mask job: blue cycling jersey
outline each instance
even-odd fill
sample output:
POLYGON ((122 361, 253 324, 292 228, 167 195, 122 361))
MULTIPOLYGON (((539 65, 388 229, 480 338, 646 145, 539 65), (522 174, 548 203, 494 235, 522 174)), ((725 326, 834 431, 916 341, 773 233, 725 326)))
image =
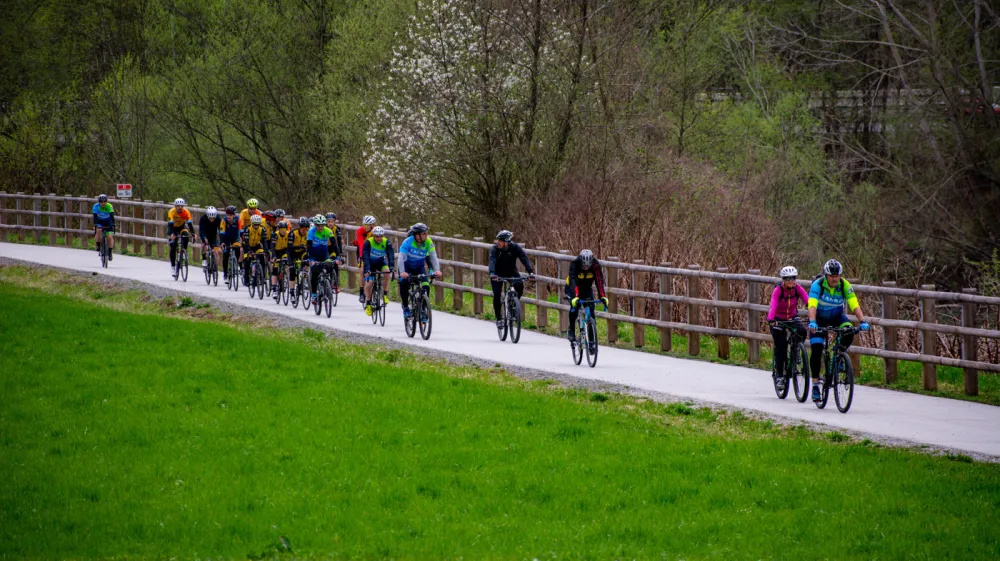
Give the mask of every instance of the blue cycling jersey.
POLYGON ((422 244, 417 242, 414 236, 410 236, 404 240, 400 247, 399 254, 399 266, 405 270, 416 271, 423 271, 428 258, 430 258, 429 274, 433 274, 438 266, 437 257, 434 242, 428 237, 422 244))
POLYGON ((114 213, 113 206, 109 203, 101 204, 96 202, 93 206, 92 212, 100 223, 106 223, 110 222, 114 213))
POLYGON ((334 232, 324 225, 322 228, 315 228, 309 231, 307 237, 307 241, 312 242, 309 249, 309 257, 314 260, 319 261, 325 261, 330 258, 329 249, 329 241, 334 232))

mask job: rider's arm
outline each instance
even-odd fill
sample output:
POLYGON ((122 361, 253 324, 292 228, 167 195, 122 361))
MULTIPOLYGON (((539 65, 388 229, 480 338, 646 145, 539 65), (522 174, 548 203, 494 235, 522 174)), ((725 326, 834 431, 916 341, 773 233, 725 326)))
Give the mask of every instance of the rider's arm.
POLYGON ((594 282, 598 290, 598 294, 601 299, 605 298, 606 296, 604 289, 603 276, 602 268, 595 258, 593 267, 594 269, 594 282))
POLYGON ((430 275, 440 271, 440 263, 435 249, 432 245, 432 247, 428 254, 427 258, 430 263, 430 275))
POLYGON ((95 228, 96 228, 99 222, 98 211, 97 213, 98 207, 99 206, 95 204, 92 210, 93 214, 93 223, 95 228))
MULTIPOLYGON (((391 273, 394 268, 395 252, 391 241, 386 238, 386 263, 389 267, 391 273)), ((399 253, 402 254, 402 252, 399 253)))
POLYGON ((207 215, 203 215, 199 220, 198 233, 199 237, 203 243, 207 242, 207 234, 210 227, 209 220, 207 215))
POLYGON ((576 277, 578 273, 578 260, 573 260, 570 265, 567 281, 568 287, 568 293, 574 297, 578 296, 578 289, 576 281, 576 277))
POLYGON ((488 270, 489 276, 496 276, 496 264, 498 249, 495 244, 491 249, 489 257, 488 270))
POLYGON ((405 251, 406 241, 404 241, 402 246, 399 251, 396 255, 396 269, 401 272, 405 271, 405 251))
POLYGON ((854 290, 850 283, 846 279, 841 281, 844 284, 843 289, 847 306, 856 316, 859 322, 865 322, 864 314, 861 308, 854 290))
POLYGON ((808 317, 810 322, 816 322, 818 302, 821 295, 823 279, 821 278, 812 283, 808 296, 808 317))
POLYGON ((770 303, 769 311, 767 317, 768 322, 775 320, 777 310, 780 299, 782 289, 780 285, 776 286, 772 293, 770 303))
POLYGON ((517 257, 521 262, 524 266, 527 273, 530 274, 535 274, 529 258, 521 246, 515 244, 514 246, 516 249, 517 257))
POLYGON ((361 247, 361 256, 362 270, 367 273, 370 269, 370 245, 366 240, 361 247))

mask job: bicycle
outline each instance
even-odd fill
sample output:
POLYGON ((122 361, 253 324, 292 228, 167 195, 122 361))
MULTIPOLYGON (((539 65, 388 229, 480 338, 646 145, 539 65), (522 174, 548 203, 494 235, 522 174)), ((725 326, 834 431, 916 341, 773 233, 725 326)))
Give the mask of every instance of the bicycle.
POLYGON ((512 344, 518 343, 521 331, 521 323, 520 302, 516 290, 513 285, 514 281, 523 281, 524 277, 517 276, 515 277, 498 277, 497 281, 503 281, 501 311, 504 316, 496 319, 503 321, 497 324, 498 337, 501 341, 505 341, 509 333, 512 344))
POLYGON ((202 244, 202 254, 205 258, 206 263, 203 267, 203 271, 207 285, 218 285, 218 265, 214 249, 206 244, 202 244))
POLYGON ((429 339, 432 329, 432 314, 429 296, 429 287, 434 277, 424 274, 410 275, 409 291, 409 304, 411 312, 409 316, 404 318, 404 328, 408 337, 414 338, 418 324, 421 336, 425 340, 429 339))
MULTIPOLYGON (((577 319, 579 338, 571 342, 571 351, 576 365, 581 365, 584 354, 586 354, 588 365, 592 368, 596 366, 599 346, 598 342, 596 318, 591 307, 602 300, 579 299, 576 306, 584 308, 577 319)), ((607 311, 606 304, 603 311, 607 311)))
POLYGON ((853 400, 854 380, 853 365, 841 341, 845 335, 859 333, 860 329, 853 327, 829 327, 817 329, 814 333, 822 333, 824 340, 823 363, 824 373, 821 390, 821 399, 814 402, 817 408, 822 409, 826 406, 831 386, 834 390, 835 401, 839 412, 846 413, 850 408, 853 400), (831 333, 833 337, 833 345, 828 344, 831 333))
POLYGON ((181 278, 182 282, 186 282, 188 278, 188 268, 187 248, 189 233, 185 228, 181 232, 177 241, 178 245, 175 261, 173 276, 174 280, 181 278))
POLYGON ((310 289, 310 276, 308 264, 298 259, 296 263, 299 270, 296 279, 294 287, 289 289, 293 291, 291 295, 292 306, 297 307, 300 300, 304 310, 308 311, 311 302, 310 289))
POLYGON ((110 260, 110 247, 109 249, 107 238, 110 232, 104 228, 98 227, 101 233, 100 254, 101 263, 103 268, 107 268, 110 260))
POLYGON ((384 289, 382 285, 382 272, 376 273, 369 273, 373 278, 373 283, 371 293, 371 301, 372 313, 371 317, 373 324, 380 323, 382 327, 385 325, 386 309, 386 305, 384 299, 384 289))
POLYGON ((289 292, 287 286, 287 274, 289 266, 287 256, 281 258, 277 265, 277 288, 272 295, 278 305, 282 303, 283 298, 286 307, 289 301, 289 292))
POLYGON ((225 251, 229 254, 228 259, 229 265, 228 269, 229 273, 226 279, 226 284, 228 288, 235 291, 239 291, 239 285, 242 271, 238 254, 241 246, 223 246, 226 247, 225 251))
POLYGON ((784 330, 788 344, 788 350, 783 378, 777 378, 776 359, 772 357, 772 379, 775 391, 779 399, 784 399, 788 396, 789 382, 791 380, 794 387, 795 396, 798 402, 805 402, 809 395, 810 385, 810 375, 805 344, 800 332, 797 328, 801 327, 801 323, 794 321, 776 321, 773 325, 784 330))
POLYGON ((252 300, 257 295, 258 299, 262 300, 265 294, 265 286, 270 279, 265 279, 263 267, 258 256, 263 255, 263 250, 258 250, 255 254, 245 257, 251 259, 250 266, 250 270, 247 287, 252 300))
POLYGON ((317 283, 317 299, 314 305, 314 311, 317 316, 320 315, 321 311, 325 311, 327 318, 331 318, 333 293, 331 276, 328 271, 332 266, 333 260, 327 260, 319 264, 322 266, 317 283))

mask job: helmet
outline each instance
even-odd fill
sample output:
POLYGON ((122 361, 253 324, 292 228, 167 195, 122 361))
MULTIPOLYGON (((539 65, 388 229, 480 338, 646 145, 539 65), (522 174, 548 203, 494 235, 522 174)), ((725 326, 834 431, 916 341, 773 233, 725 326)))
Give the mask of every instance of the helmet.
POLYGON ((97 197, 98 202, 102 204, 107 202, 108 201, 108 197, 106 194, 102 194, 97 197))
POLYGON ((262 223, 262 219, 260 215, 252 215, 250 218, 252 224, 258 225, 262 223))
POLYGON ((501 230, 496 236, 496 240, 507 242, 511 242, 513 237, 513 233, 508 230, 501 230))
POLYGON ((184 206, 186 205, 186 201, 182 198, 176 198, 173 204, 176 206, 184 206))
POLYGON ((430 230, 427 225, 423 223, 415 223, 410 229, 414 235, 422 233, 426 233, 430 230))
POLYGON ((796 268, 792 266, 787 266, 780 269, 779 275, 782 279, 793 278, 798 277, 798 272, 796 268))
POLYGON ((313 217, 313 223, 317 225, 324 225, 325 223, 325 219, 324 215, 318 214, 313 217))
POLYGON ((380 237, 385 235, 385 229, 380 226, 375 226, 372 231, 372 235, 376 237, 380 237))
POLYGON ((217 208, 213 206, 209 206, 206 210, 206 214, 208 218, 213 219, 217 217, 218 216, 218 212, 217 208))
POLYGON ((823 271, 825 275, 842 275, 843 268, 840 262, 834 259, 831 259, 826 262, 824 266, 823 271))
POLYGON ((585 249, 580 252, 579 257, 583 266, 586 268, 590 268, 592 265, 594 260, 594 256, 592 251, 588 249, 585 249))
POLYGON ((376 219, 374 216, 370 215, 366 215, 363 219, 363 224, 366 225, 373 225, 376 223, 376 219))
POLYGON ((277 223, 277 228, 280 229, 286 229, 289 227, 289 223, 284 220, 282 220, 277 223))
POLYGON ((256 209, 257 208, 259 203, 257 199, 253 198, 249 198, 246 203, 248 208, 252 209, 256 209))
POLYGON ((272 211, 267 211, 263 213, 263 218, 269 221, 271 221, 275 220, 276 216, 274 212, 272 211))
POLYGON ((310 224, 310 220, 306 217, 300 217, 298 221, 299 228, 300 227, 308 227, 310 224))
POLYGON ((282 209, 276 209, 274 212, 274 216, 279 219, 285 216, 286 212, 282 209))
POLYGON ((233 205, 228 205, 225 210, 226 214, 230 214, 231 215, 235 214, 237 210, 235 206, 233 205))

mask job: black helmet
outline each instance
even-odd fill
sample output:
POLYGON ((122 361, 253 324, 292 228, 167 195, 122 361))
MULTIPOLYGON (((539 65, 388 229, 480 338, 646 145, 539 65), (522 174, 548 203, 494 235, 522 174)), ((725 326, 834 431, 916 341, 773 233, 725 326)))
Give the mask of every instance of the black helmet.
POLYGON ((305 217, 300 217, 298 221, 299 228, 300 227, 308 227, 311 223, 309 218, 305 217))
POLYGON ((226 215, 227 214, 232 215, 236 213, 237 209, 234 205, 230 205, 225 208, 226 215))
POLYGON ((843 268, 840 262, 834 259, 830 259, 825 263, 823 271, 825 275, 842 275, 843 268))
POLYGON ((337 215, 333 212, 327 212, 325 216, 327 220, 335 220, 337 219, 337 215))
POLYGON ((101 194, 97 197, 98 202, 102 204, 107 202, 109 197, 105 194, 101 194))
POLYGON ((278 219, 284 217, 286 213, 283 209, 276 209, 274 212, 274 216, 278 219))
POLYGON ((410 231, 412 231, 414 235, 422 233, 426 233, 429 231, 429 227, 423 223, 417 223, 410 227, 410 231))
POLYGON ((496 236, 496 240, 507 242, 511 242, 513 237, 513 233, 508 230, 501 230, 496 236))

